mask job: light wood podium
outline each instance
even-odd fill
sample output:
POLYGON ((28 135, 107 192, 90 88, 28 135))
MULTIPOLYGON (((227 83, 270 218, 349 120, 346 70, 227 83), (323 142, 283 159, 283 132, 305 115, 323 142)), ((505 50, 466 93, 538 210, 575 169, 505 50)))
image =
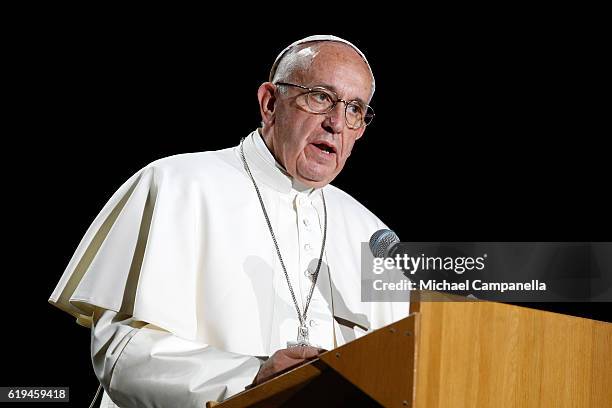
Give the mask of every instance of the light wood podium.
POLYGON ((253 407, 303 407, 370 406, 431 408, 474 407, 612 407, 612 324, 504 304, 453 297, 456 301, 434 301, 424 300, 450 296, 429 292, 411 292, 410 316, 321 355, 319 359, 285 373, 274 379, 236 395, 222 403, 208 405, 217 408, 253 407))

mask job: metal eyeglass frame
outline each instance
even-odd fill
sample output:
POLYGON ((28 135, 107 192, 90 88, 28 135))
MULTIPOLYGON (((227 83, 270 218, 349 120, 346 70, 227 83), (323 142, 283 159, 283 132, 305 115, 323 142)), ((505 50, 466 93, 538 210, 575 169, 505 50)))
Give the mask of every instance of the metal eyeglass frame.
POLYGON ((323 87, 318 87, 310 88, 302 85, 285 82, 277 82, 273 84, 275 85, 290 86, 300 88, 306 90, 310 93, 319 91, 323 91, 334 96, 336 100, 333 100, 333 103, 327 111, 321 112, 310 112, 316 114, 324 114, 328 113, 334 109, 338 102, 343 102, 345 105, 344 113, 345 121, 348 127, 354 130, 362 128, 360 127, 368 126, 372 121, 374 119, 375 113, 372 107, 366 104, 362 104, 358 100, 347 101, 338 97, 338 95, 333 91, 327 88, 323 87), (347 114, 346 110, 350 104, 354 103, 365 106, 365 113, 369 109, 371 111, 371 115, 370 119, 366 122, 366 116, 365 114, 361 121, 363 123, 359 126, 355 127, 348 122, 347 114))

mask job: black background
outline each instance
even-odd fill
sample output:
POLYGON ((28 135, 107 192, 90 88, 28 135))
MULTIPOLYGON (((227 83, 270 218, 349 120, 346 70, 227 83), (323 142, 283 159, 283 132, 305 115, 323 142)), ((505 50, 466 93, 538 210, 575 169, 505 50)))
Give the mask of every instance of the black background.
MULTIPOLYGON (((356 148, 343 173, 334 182, 374 212, 405 241, 585 241, 610 240, 609 218, 609 126, 602 126, 610 113, 603 103, 610 70, 600 43, 603 27, 579 17, 544 12, 535 16, 529 10, 504 18, 496 12, 483 19, 472 14, 392 12, 339 25, 337 16, 255 13, 240 21, 233 15, 214 16, 201 11, 147 12, 59 10, 30 10, 15 16, 16 23, 5 32, 5 86, 11 88, 6 108, 4 178, 5 236, 3 304, 5 360, 0 385, 71 386, 71 406, 87 406, 97 386, 89 358, 89 331, 76 325, 71 317, 46 303, 83 234, 111 194, 132 174, 155 159, 178 153, 224 148, 236 144, 260 123, 255 90, 265 79, 277 53, 294 40, 315 33, 332 33, 353 41, 368 56, 377 80, 377 90, 372 103, 378 116, 356 148)), ((612 322, 607 304, 541 304, 531 306, 612 322)))

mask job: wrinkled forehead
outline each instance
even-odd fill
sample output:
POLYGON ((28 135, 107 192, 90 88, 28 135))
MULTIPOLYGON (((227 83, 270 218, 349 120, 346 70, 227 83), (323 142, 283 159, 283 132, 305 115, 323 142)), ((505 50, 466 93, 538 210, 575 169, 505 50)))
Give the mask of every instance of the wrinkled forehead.
POLYGON ((320 86, 328 88, 336 92, 343 98, 355 98, 367 102, 370 96, 372 83, 371 76, 364 62, 355 52, 343 45, 336 45, 327 44, 305 48, 296 53, 296 63, 291 73, 284 78, 309 87, 320 86), (297 53, 303 54, 298 58, 297 53))

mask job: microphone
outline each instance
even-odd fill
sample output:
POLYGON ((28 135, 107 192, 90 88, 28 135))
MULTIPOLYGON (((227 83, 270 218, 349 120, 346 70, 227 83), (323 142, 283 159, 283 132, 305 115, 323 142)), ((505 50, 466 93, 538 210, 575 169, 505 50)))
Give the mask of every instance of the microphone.
POLYGON ((399 248, 398 243, 399 245, 400 240, 398 236, 391 230, 387 229, 382 229, 375 232, 371 237, 369 242, 369 246, 372 253, 374 257, 381 258, 393 257, 399 248))
MULTIPOLYGON (((399 237, 392 230, 386 229, 382 229, 375 232, 371 237, 369 243, 370 250, 374 257, 379 258, 391 258, 408 256, 406 248, 402 248, 399 237)), ((414 282, 427 281, 432 280, 436 281, 445 280, 453 281, 457 280, 457 275, 454 275, 447 271, 443 270, 434 270, 419 268, 419 271, 410 271, 401 267, 399 268, 408 279, 414 282)), ((445 290, 442 292, 449 293, 466 295, 466 291, 445 290)), ((467 297, 475 298, 472 294, 467 297)))

